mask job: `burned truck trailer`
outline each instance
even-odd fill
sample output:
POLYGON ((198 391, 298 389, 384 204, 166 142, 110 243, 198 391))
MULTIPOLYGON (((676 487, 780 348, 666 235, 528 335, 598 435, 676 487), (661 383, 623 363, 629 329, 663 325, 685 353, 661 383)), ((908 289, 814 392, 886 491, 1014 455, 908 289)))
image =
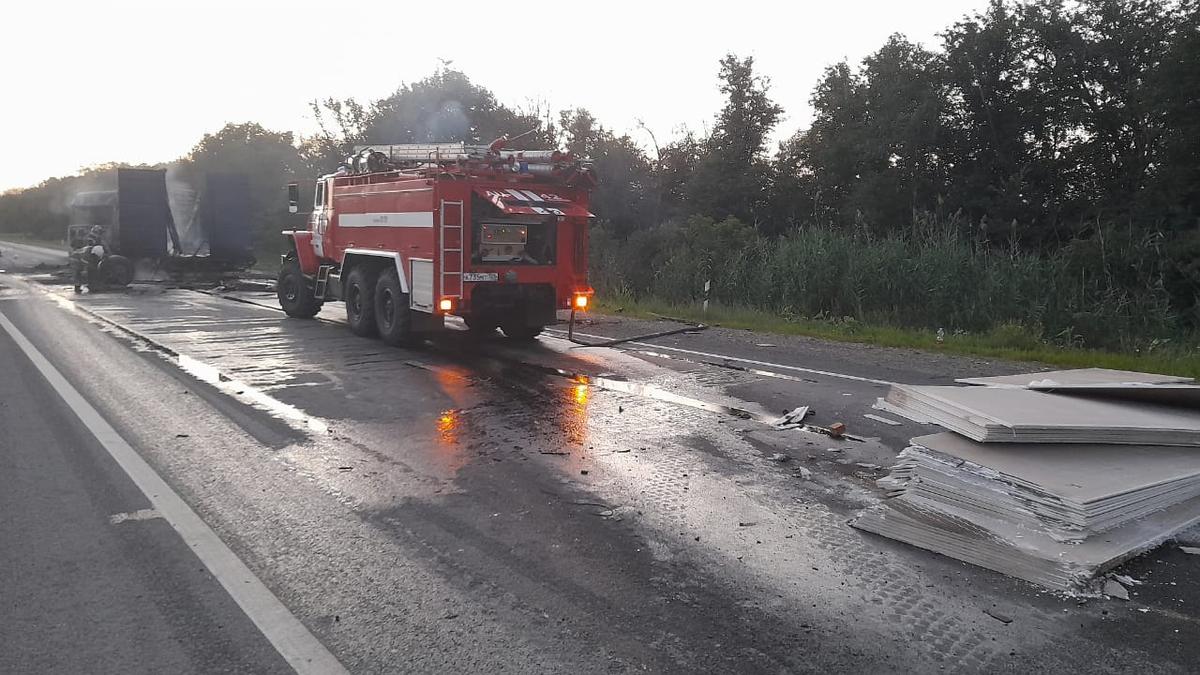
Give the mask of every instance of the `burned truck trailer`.
POLYGON ((119 168, 117 172, 117 190, 79 192, 71 202, 71 214, 67 236, 68 245, 73 249, 81 245, 90 229, 98 225, 104 229, 107 246, 115 253, 131 259, 142 258, 160 258, 167 254, 168 229, 174 228, 166 191, 165 170, 119 168))
POLYGON ((165 169, 118 168, 116 172, 117 189, 77 193, 71 203, 67 240, 72 251, 82 245, 92 227, 99 225, 104 229, 106 243, 112 252, 133 260, 151 260, 155 268, 176 276, 192 274, 223 273, 245 269, 255 262, 252 251, 248 181, 244 175, 224 173, 205 174, 203 190, 177 190, 174 195, 169 191, 165 169), (187 236, 181 238, 180 228, 187 236))

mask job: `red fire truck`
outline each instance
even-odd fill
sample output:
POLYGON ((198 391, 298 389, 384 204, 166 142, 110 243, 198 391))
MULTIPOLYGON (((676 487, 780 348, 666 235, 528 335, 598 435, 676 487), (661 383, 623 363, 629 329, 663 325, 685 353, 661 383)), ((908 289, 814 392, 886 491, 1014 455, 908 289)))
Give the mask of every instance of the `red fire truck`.
MULTIPOLYGON (((462 317, 471 331, 491 332, 499 327, 509 339, 531 340, 556 319, 557 310, 585 310, 593 292, 587 281, 588 196, 595 183, 589 163, 557 151, 506 151, 506 137, 487 145, 452 143, 355 147, 355 154, 334 173, 318 178, 308 229, 283 232, 294 245, 283 257, 277 288, 280 304, 289 316, 312 318, 326 301, 344 300, 349 327, 360 336, 378 335, 389 344, 406 344, 444 328, 447 314, 462 317)), ((290 185, 291 211, 297 212, 298 189, 290 185)))

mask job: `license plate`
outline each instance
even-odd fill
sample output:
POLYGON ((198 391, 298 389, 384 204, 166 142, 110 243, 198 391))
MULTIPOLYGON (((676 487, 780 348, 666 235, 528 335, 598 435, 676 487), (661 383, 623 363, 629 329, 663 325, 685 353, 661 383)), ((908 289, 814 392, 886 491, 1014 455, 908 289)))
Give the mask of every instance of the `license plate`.
POLYGON ((467 272, 462 275, 463 281, 468 282, 493 282, 498 280, 498 273, 494 272, 489 272, 485 273, 479 272, 467 272))

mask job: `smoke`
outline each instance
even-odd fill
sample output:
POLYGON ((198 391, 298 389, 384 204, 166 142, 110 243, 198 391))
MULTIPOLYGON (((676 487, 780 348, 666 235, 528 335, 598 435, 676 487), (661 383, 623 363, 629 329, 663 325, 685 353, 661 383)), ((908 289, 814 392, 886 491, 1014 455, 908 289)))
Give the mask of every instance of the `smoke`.
POLYGON ((470 127, 470 121, 459 101, 444 101, 439 109, 430 116, 425 122, 422 142, 441 142, 455 140, 464 140, 469 137, 470 127))
MULTIPOLYGON (((166 181, 168 204, 179 236, 181 251, 174 252, 183 255, 207 255, 209 251, 209 243, 199 214, 200 206, 200 191, 192 182, 180 163, 176 162, 167 166, 166 181)), ((173 249, 173 244, 168 242, 169 247, 173 249)))
POLYGON ((77 195, 89 192, 111 191, 116 190, 116 180, 115 171, 108 167, 100 168, 100 167, 85 170, 81 175, 69 177, 62 179, 62 188, 51 194, 48 203, 49 211, 56 215, 72 217, 72 205, 77 195))

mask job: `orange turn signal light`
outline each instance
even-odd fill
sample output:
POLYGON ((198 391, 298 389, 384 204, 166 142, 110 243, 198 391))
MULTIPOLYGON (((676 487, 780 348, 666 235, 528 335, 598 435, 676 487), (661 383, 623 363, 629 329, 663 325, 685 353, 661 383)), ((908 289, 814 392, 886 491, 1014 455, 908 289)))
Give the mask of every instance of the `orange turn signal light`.
POLYGON ((448 312, 453 310, 454 302, 452 298, 442 298, 439 303, 439 307, 440 311, 448 312))
POLYGON ((586 309, 589 303, 589 299, 587 295, 580 294, 575 296, 574 301, 574 307, 581 310, 586 309))

